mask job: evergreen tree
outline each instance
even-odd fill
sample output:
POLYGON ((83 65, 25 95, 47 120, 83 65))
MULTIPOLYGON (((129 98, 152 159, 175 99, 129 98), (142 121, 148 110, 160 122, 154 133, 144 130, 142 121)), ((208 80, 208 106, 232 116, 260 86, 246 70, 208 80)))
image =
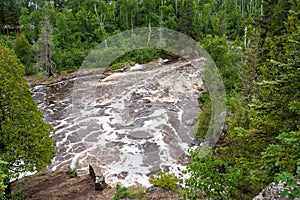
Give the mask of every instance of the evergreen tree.
POLYGON ((55 156, 55 141, 48 135, 54 131, 53 127, 49 124, 43 121, 43 116, 32 97, 28 86, 24 78, 24 67, 18 60, 11 50, 0 44, 0 117, 0 158, 8 164, 6 165, 1 165, 2 171, 6 172, 9 176, 9 178, 16 177, 21 173, 26 172, 32 172, 37 171, 51 163, 51 159, 55 156))
MULTIPOLYGON (((231 143, 222 156, 240 171, 243 177, 238 188, 243 199, 249 199, 256 195, 260 190, 273 181, 277 175, 284 172, 289 173, 293 176, 297 174, 297 166, 300 160, 299 147, 300 134, 299 130, 300 108, 300 94, 299 47, 300 36, 299 21, 299 0, 295 1, 287 1, 283 7, 283 1, 274 2, 273 9, 285 14, 280 23, 273 26, 274 20, 267 21, 267 24, 263 24, 262 42, 253 40, 247 52, 245 67, 242 71, 241 77, 243 78, 238 89, 238 99, 235 111, 235 117, 226 140, 231 143)), ((266 7, 266 12, 272 13, 271 7, 266 7)), ((254 30, 254 37, 260 38, 254 30)))
POLYGON ((25 67, 25 74, 29 74, 34 73, 34 72, 31 65, 32 65, 32 51, 31 46, 28 41, 23 34, 18 34, 16 38, 14 49, 15 52, 17 56, 25 67))
POLYGON ((194 12, 194 0, 183 0, 182 3, 182 7, 180 21, 180 28, 181 32, 190 36, 192 36, 192 29, 191 25, 193 24, 194 12))

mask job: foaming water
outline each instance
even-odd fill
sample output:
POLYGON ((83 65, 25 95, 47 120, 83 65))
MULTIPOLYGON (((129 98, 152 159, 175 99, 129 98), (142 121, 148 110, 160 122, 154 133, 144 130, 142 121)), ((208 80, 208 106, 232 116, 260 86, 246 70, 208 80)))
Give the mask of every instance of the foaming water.
POLYGON ((53 170, 63 168, 67 166, 80 167, 82 171, 87 171, 88 162, 100 166, 106 176, 107 182, 112 183, 121 183, 125 185, 131 185, 137 182, 149 187, 148 176, 161 170, 173 172, 179 174, 184 167, 189 146, 192 142, 197 123, 199 110, 197 97, 203 88, 203 83, 200 76, 201 69, 195 67, 186 62, 178 62, 170 65, 140 65, 131 71, 120 73, 114 73, 110 75, 93 75, 67 80, 50 85, 32 87, 33 95, 44 114, 46 120, 54 126, 56 132, 53 136, 57 144, 57 155, 48 169, 53 170))

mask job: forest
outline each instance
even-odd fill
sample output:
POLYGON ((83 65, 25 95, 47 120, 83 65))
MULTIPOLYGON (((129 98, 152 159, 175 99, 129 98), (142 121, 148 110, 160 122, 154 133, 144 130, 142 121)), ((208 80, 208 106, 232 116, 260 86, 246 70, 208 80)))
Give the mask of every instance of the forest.
MULTIPOLYGON (((50 77, 79 69, 83 61, 90 51, 98 44, 121 32, 143 27, 161 27, 181 32, 196 40, 208 52, 215 62, 222 76, 226 90, 227 116, 221 137, 216 145, 207 156, 201 157, 201 150, 191 151, 192 161, 187 167, 186 172, 192 175, 184 181, 183 198, 190 199, 251 199, 272 182, 284 182, 289 186, 296 186, 300 175, 300 20, 300 0, 118 0, 55 0, 51 1, 39 0, 0 0, 0 83, 0 121, 0 195, 3 194, 9 179, 23 172, 40 170, 47 166, 55 154, 55 144, 49 136, 54 130, 49 124, 43 121, 43 117, 30 95, 29 87, 23 77, 29 75, 33 75, 50 77)), ((146 63, 158 58, 171 56, 168 52, 152 49, 146 49, 128 53, 112 64, 129 62, 146 63)), ((204 93, 198 98, 202 110, 195 137, 204 138, 208 128, 211 114, 211 105, 208 93, 204 93)), ((300 196, 300 187, 294 187, 290 190, 284 191, 282 195, 294 199, 300 196)))

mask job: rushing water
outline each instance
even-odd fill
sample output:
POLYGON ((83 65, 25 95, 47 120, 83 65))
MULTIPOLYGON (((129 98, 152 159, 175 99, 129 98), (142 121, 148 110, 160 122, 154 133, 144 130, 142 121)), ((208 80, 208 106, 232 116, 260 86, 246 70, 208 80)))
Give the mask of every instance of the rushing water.
POLYGON ((136 182, 149 186, 148 176, 161 170, 178 173, 182 169, 187 158, 187 151, 193 139, 193 135, 196 129, 199 111, 197 98, 204 86, 200 76, 201 69, 196 68, 183 60, 172 64, 164 65, 140 65, 133 67, 130 71, 108 75, 90 75, 62 81, 54 84, 36 86, 32 88, 33 97, 38 103, 39 107, 43 112, 46 120, 54 126, 56 131, 53 137, 56 141, 57 147, 57 154, 49 168, 51 170, 63 168, 67 166, 80 167, 82 171, 86 171, 88 163, 100 166, 103 170, 108 182, 113 183, 119 182, 126 185, 130 185, 136 182))

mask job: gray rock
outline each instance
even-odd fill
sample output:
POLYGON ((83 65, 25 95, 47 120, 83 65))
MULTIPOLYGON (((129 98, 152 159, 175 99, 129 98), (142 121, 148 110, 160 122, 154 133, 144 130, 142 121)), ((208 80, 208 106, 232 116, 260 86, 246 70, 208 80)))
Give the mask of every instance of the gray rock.
POLYGON ((101 169, 99 168, 95 168, 91 166, 93 165, 89 164, 89 171, 90 175, 93 180, 95 184, 95 190, 101 190, 105 189, 105 188, 107 184, 105 182, 105 178, 103 174, 101 173, 101 169))
MULTIPOLYGON (((280 182, 281 183, 275 184, 273 181, 268 187, 263 190, 260 194, 253 199, 254 200, 289 200, 289 198, 287 197, 282 197, 281 194, 284 189, 290 189, 288 190, 292 189, 285 184, 280 182)), ((300 187, 300 179, 298 182, 298 187, 300 187)), ((300 200, 300 198, 296 198, 296 200, 300 200)))
POLYGON ((191 146, 201 146, 201 143, 205 142, 205 139, 203 138, 196 138, 192 141, 191 146))

